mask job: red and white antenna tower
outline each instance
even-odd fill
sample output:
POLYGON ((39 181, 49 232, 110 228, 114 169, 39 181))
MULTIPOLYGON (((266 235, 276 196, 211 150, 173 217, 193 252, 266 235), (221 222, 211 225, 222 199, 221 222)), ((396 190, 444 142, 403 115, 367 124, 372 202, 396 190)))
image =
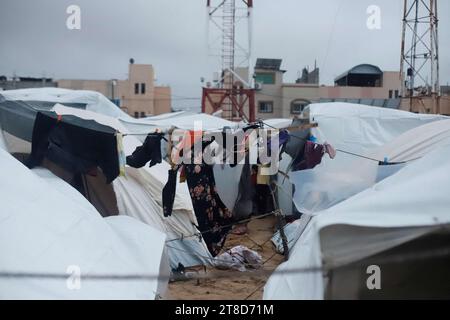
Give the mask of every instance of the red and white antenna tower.
POLYGON ((251 49, 252 45, 251 23, 251 19, 253 4, 253 0, 207 0, 208 26, 213 26, 217 32, 214 40, 210 42, 208 31, 208 48, 210 56, 220 57, 221 61, 221 65, 220 76, 215 79, 215 84, 203 88, 202 103, 202 112, 214 113, 212 112, 222 111, 222 116, 230 120, 240 120, 255 121, 255 94, 252 83, 251 49), (247 27, 246 37, 239 31, 246 21, 247 27), (220 40, 220 49, 215 47, 220 40))

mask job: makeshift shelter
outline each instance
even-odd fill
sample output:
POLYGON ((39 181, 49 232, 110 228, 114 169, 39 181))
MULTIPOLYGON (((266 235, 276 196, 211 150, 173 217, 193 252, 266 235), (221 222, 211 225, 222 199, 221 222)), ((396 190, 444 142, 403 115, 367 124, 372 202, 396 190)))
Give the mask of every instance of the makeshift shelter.
POLYGON ((104 96, 98 92, 85 90, 74 90, 58 88, 34 88, 30 89, 26 89, 2 91, 1 94, 7 101, 23 101, 37 109, 49 109, 58 103, 70 107, 93 112, 114 118, 123 124, 130 132, 137 133, 147 133, 152 128, 156 128, 167 129, 173 126, 180 129, 193 130, 195 120, 202 125, 204 130, 221 130, 225 127, 233 128, 237 124, 224 119, 206 114, 198 114, 187 112, 177 112, 137 119, 130 116, 119 108, 104 96))
MULTIPOLYGON (((126 177, 117 177, 112 184, 108 184, 104 175, 100 171, 96 176, 84 175, 83 180, 84 194, 96 207, 103 216, 122 215, 128 215, 136 218, 166 233, 169 240, 173 240, 167 245, 172 267, 177 267, 179 262, 186 266, 205 264, 211 264, 211 258, 203 241, 191 236, 197 234, 196 221, 188 191, 184 185, 180 185, 175 201, 174 210, 176 214, 171 217, 165 218, 162 213, 161 192, 167 178, 168 163, 163 163, 151 168, 146 167, 139 169, 126 167, 126 177)), ((0 102, 0 118, 8 150, 18 158, 25 162, 31 150, 31 140, 34 123, 38 109, 25 101, 6 101, 0 102)), ((103 129, 107 127, 112 132, 118 131, 128 133, 128 131, 120 121, 111 117, 81 109, 57 105, 54 111, 65 119, 75 119, 79 126, 86 129, 90 124, 103 129)), ((42 164, 61 178, 69 181, 73 176, 67 169, 56 166, 54 162, 45 160, 42 164)), ((131 154, 141 143, 133 134, 123 137, 123 147, 126 155, 131 154)))
MULTIPOLYGON (((401 169, 411 162, 420 158, 444 143, 450 141, 450 119, 443 120, 436 120, 416 127, 401 134, 382 146, 367 150, 364 156, 369 158, 356 157, 352 160, 350 154, 347 158, 348 164, 342 163, 338 170, 330 166, 323 166, 326 173, 318 171, 321 166, 316 169, 300 171, 290 173, 284 184, 289 188, 288 181, 292 181, 295 187, 294 202, 300 209, 304 203, 313 203, 313 199, 324 202, 317 205, 327 208, 341 201, 370 187, 401 169), (314 175, 313 183, 307 184, 304 179, 314 175), (308 191, 311 199, 300 198, 308 191), (386 159, 386 163, 375 161, 371 159, 386 159)), ((307 211, 299 220, 293 222, 284 229, 289 243, 289 247, 293 246, 304 230, 311 217, 316 211, 311 212, 307 211)), ((281 239, 277 232, 272 240, 280 252, 282 252, 281 239)), ((341 159, 340 155, 337 160, 341 159)))
POLYGON ((449 291, 449 249, 448 251, 450 218, 448 190, 450 186, 450 163, 446 160, 450 155, 450 144, 444 143, 421 158, 409 164, 394 174, 379 182, 372 187, 328 209, 314 215, 290 253, 289 261, 281 265, 269 279, 264 290, 264 299, 313 299, 336 298, 413 298, 448 297, 449 291), (366 286, 367 266, 380 264, 382 272, 381 279, 389 279, 381 283, 383 290, 369 290, 366 286), (443 249, 447 249, 442 256, 436 253, 443 249), (420 254, 430 254, 420 260, 420 254))
POLYGON ((324 156, 321 163, 312 169, 298 171, 289 173, 289 179, 295 186, 294 202, 299 212, 311 214, 328 208, 371 186, 375 183, 380 162, 393 162, 388 153, 374 153, 374 150, 391 141, 404 132, 431 122, 448 119, 448 116, 416 114, 403 111, 352 104, 344 103, 325 103, 323 104, 311 104, 306 112, 309 116, 310 121, 319 124, 311 129, 311 134, 316 137, 319 143, 328 142, 336 148, 337 154, 334 160, 324 156))
POLYGON ((95 208, 76 190, 46 169, 42 168, 30 170, 0 147, 0 161, 2 168, 2 179, 0 186, 2 209, 0 213, 0 269, 3 274, 0 278, 0 298, 5 299, 154 299, 164 295, 169 273, 168 259, 164 244, 166 236, 156 229, 128 217, 121 216, 102 218, 95 208), (80 286, 72 290, 70 284, 77 269, 81 276, 80 286), (114 276, 133 276, 152 275, 147 280, 139 279, 117 280, 114 276), (83 276, 97 276, 113 276, 99 280, 83 278, 83 276), (60 275, 60 278, 45 277, 47 275, 60 275))
MULTIPOLYGON (((172 267, 176 268, 180 262, 185 266, 212 264, 212 259, 196 227, 197 223, 189 193, 185 184, 180 184, 177 188, 174 207, 174 216, 163 217, 161 195, 162 189, 167 181, 167 173, 170 167, 165 161, 151 168, 146 167, 139 169, 126 167, 126 177, 118 177, 111 185, 107 185, 103 176, 93 177, 86 175, 84 181, 88 191, 86 195, 104 216, 123 214, 132 216, 157 228, 168 235, 168 248, 172 267)), ((53 110, 60 115, 71 115, 88 121, 93 120, 98 123, 112 128, 124 134, 123 143, 125 154, 129 156, 141 143, 138 137, 145 137, 144 133, 152 132, 157 128, 164 130, 178 126, 190 130, 194 129, 193 117, 179 113, 153 117, 153 123, 143 123, 133 119, 131 122, 121 117, 113 118, 106 114, 116 114, 108 110, 115 107, 105 98, 94 93, 63 91, 47 89, 5 91, 4 98, 0 105, 0 115, 9 151, 24 161, 31 150, 30 144, 34 122, 37 111, 53 110), (66 107, 59 104, 53 105, 52 100, 64 101, 73 107, 66 107), (28 99, 27 101, 7 100, 19 98, 28 99), (95 110, 103 113, 92 112, 88 110, 95 110), (137 128, 128 124, 137 124, 137 128)), ((226 205, 233 209, 236 202, 238 189, 232 186, 238 184, 242 167, 231 168, 217 165, 214 169, 219 182, 217 188, 226 205)), ((218 128, 226 124, 234 124, 225 120, 203 115, 203 122, 208 124, 210 128, 218 128)), ((67 176, 65 172, 51 165, 52 171, 62 178, 67 176)))

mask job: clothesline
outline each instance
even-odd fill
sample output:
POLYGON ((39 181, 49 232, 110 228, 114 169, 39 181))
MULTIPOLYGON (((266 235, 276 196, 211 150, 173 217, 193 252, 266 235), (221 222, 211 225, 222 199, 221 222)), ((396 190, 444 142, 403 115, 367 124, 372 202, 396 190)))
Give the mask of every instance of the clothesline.
MULTIPOLYGON (((336 151, 339 152, 357 157, 369 160, 380 163, 387 164, 401 164, 413 161, 419 158, 407 160, 405 161, 392 163, 387 161, 378 159, 364 155, 353 152, 347 151, 336 147, 336 151)), ((143 136, 161 134, 165 136, 169 134, 172 129, 166 130, 157 129, 153 132, 141 133, 125 133, 121 136, 143 136)), ((279 128, 272 126, 261 120, 257 121, 273 129, 279 130, 279 128)), ((302 141, 306 142, 308 139, 292 135, 289 136, 302 141)), ((220 133, 224 131, 217 130, 207 131, 211 133, 213 132, 220 133)), ((166 141, 168 140, 164 137, 162 138, 166 141)), ((184 131, 190 131, 189 129, 184 131)))
MULTIPOLYGON (((357 157, 362 158, 380 163, 387 164, 402 164, 413 161, 419 159, 419 158, 412 159, 400 162, 394 162, 396 163, 389 162, 385 160, 381 160, 363 155, 348 151, 337 148, 335 150, 338 152, 344 153, 350 155, 357 157)), ((309 141, 308 139, 292 135, 289 136, 300 140, 305 142, 309 141)), ((278 129, 268 124, 263 121, 261 121, 261 122, 270 127, 276 129, 278 129)), ((318 143, 312 142, 316 144, 318 143)))
MULTIPOLYGON (((238 278, 243 277, 248 279, 249 273, 253 276, 264 276, 279 275, 294 274, 318 272, 325 273, 341 265, 324 265, 322 266, 315 266, 300 268, 295 268, 279 270, 266 269, 262 268, 254 270, 250 273, 233 270, 221 272, 215 272, 212 274, 197 275, 193 274, 189 279, 201 279, 238 278)), ((384 258, 371 258, 370 263, 381 265, 386 264, 396 264, 414 261, 418 261, 432 258, 450 256, 450 247, 436 249, 419 252, 398 253, 384 258)), ((153 274, 85 274, 78 277, 82 280, 99 281, 131 281, 142 280, 146 281, 163 280, 170 280, 171 276, 167 275, 153 274)), ((13 279, 57 279, 66 280, 74 275, 63 273, 48 273, 26 272, 0 271, 0 278, 13 279)), ((354 266, 366 267, 368 263, 367 261, 355 262, 354 266)))
MULTIPOLYGON (((279 210, 275 210, 275 211, 245 219, 234 222, 227 225, 220 226, 219 228, 224 228, 231 227, 235 225, 249 222, 256 219, 260 219, 268 216, 275 215, 280 213, 279 210)), ((189 235, 171 239, 170 240, 166 240, 166 243, 168 243, 176 241, 183 240, 187 238, 197 237, 201 237, 201 235, 215 230, 218 228, 210 228, 210 229, 199 232, 189 235)))

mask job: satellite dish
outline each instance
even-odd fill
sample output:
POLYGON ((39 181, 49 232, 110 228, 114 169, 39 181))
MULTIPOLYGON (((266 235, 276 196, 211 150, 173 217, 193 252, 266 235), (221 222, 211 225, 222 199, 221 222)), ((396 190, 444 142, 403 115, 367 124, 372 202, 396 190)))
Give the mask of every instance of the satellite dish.
POLYGON ((129 62, 130 64, 134 64, 135 60, 132 58, 130 58, 129 62))

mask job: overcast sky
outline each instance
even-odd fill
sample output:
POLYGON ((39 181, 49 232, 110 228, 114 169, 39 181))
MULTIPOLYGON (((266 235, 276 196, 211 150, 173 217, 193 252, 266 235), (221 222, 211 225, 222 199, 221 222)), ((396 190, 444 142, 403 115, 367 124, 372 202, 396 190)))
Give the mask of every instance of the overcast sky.
MULTIPOLYGON (((104 79, 126 79, 129 58, 133 57, 137 63, 154 64, 158 84, 172 86, 173 94, 178 97, 199 97, 201 92, 200 77, 210 78, 213 71, 220 67, 218 59, 208 56, 206 29, 207 24, 205 0, 130 0, 124 1, 92 0, 0 0, 0 75, 43 76, 58 78, 104 79), (71 3, 81 7, 81 30, 68 30, 66 26, 67 16, 66 9, 71 3)), ((333 84, 333 78, 358 63, 369 63, 377 65, 384 70, 399 70, 402 9, 402 0, 255 0, 253 15, 253 57, 283 58, 283 69, 288 70, 284 81, 294 81, 299 70, 308 64, 311 68, 316 60, 321 70, 321 84, 333 84), (381 10, 381 30, 369 30, 366 26, 368 15, 365 11, 369 5, 378 5, 381 10)), ((440 42, 441 84, 450 83, 450 1, 440 1, 440 42)), ((199 107, 200 101, 175 99, 174 107, 199 107)))

